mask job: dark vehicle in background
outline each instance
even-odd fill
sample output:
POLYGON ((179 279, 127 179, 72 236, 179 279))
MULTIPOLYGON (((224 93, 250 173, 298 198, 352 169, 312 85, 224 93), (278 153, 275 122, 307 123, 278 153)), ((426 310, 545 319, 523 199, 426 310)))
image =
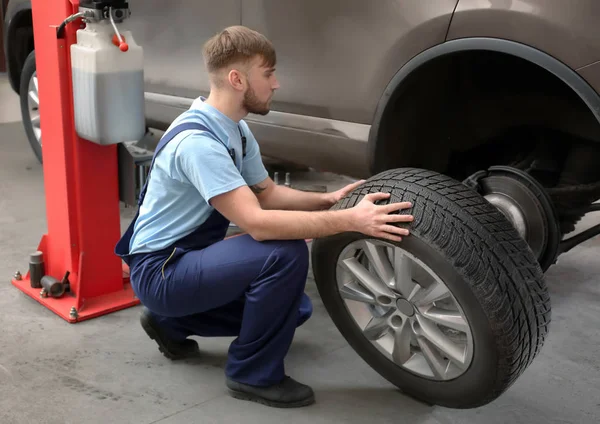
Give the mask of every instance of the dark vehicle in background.
MULTIPOLYGON (((133 15, 126 24, 145 51, 146 112, 148 127, 163 130, 199 95, 207 95, 208 85, 200 53, 203 42, 221 28, 240 23, 266 34, 277 46, 280 87, 268 116, 249 116, 247 120, 260 143, 263 155, 354 177, 370 177, 366 185, 335 207, 352 207, 362 194, 383 189, 392 191, 392 198, 414 201, 412 235, 396 245, 349 233, 313 241, 313 268, 318 289, 331 317, 348 342, 376 371, 409 394, 432 403, 459 408, 474 407, 490 402, 510 387, 542 349, 550 320, 550 302, 543 273, 565 252, 600 232, 597 227, 568 238, 582 216, 597 209, 600 187, 600 10, 596 0, 533 0, 513 1, 453 0, 338 1, 246 0, 129 0, 133 15)), ((21 100, 24 127, 36 157, 41 160, 41 131, 30 1, 10 0, 5 15, 5 47, 10 81, 21 100)))

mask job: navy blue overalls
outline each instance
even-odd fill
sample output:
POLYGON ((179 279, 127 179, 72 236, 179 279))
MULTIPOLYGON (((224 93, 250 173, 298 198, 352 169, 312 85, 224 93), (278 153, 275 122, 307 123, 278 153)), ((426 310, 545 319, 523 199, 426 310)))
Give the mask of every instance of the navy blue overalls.
MULTIPOLYGON (((207 337, 238 336, 230 345, 225 373, 232 380, 251 385, 266 386, 277 383, 285 376, 284 361, 297 326, 301 325, 312 315, 312 303, 304 293, 308 269, 308 250, 304 240, 258 242, 247 235, 224 239, 230 222, 216 210, 192 233, 163 250, 150 253, 130 254, 128 248, 139 211, 114 250, 129 266, 132 286, 141 303, 149 309, 158 323, 173 340, 181 341, 192 335, 207 337)), ((163 136, 155 151, 151 169, 158 154, 179 132, 193 129, 214 132, 199 123, 186 123, 177 126, 163 136)), ((148 181, 140 193, 138 205, 143 203, 148 181)), ((229 151, 235 163, 235 154, 229 151)))

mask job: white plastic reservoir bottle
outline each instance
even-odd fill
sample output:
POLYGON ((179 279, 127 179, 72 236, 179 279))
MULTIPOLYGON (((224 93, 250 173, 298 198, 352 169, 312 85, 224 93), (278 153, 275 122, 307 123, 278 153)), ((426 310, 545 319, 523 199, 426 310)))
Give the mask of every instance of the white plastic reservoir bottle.
POLYGON ((145 133, 143 48, 136 44, 130 32, 119 29, 120 36, 128 46, 127 51, 122 51, 118 44, 112 43, 115 32, 109 20, 92 23, 87 23, 86 28, 77 31, 77 43, 71 46, 71 55, 75 129, 80 137, 99 144, 107 145, 130 141, 136 141, 142 138, 145 133))

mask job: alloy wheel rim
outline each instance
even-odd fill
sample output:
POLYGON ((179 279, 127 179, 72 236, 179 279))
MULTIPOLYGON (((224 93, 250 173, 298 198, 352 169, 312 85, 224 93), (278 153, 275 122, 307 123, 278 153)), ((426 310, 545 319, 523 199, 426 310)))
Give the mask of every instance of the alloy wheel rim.
POLYGON ((40 145, 42 144, 41 131, 40 115, 39 106, 39 93, 37 73, 35 71, 29 81, 28 92, 28 101, 29 117, 34 134, 36 139, 40 145))
POLYGON ((336 274, 338 291, 348 312, 365 337, 389 360, 408 371, 419 376, 435 380, 446 381, 459 377, 469 368, 473 358, 473 338, 469 323, 460 305, 443 281, 424 263, 402 248, 386 242, 372 239, 353 242, 344 249, 338 259, 336 274))

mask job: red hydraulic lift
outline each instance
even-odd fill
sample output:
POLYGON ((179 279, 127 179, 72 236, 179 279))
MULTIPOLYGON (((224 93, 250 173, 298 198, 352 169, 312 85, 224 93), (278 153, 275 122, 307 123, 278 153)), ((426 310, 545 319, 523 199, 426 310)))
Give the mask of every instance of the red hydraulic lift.
MULTIPOLYGON (((79 0, 32 0, 32 8, 43 139, 43 167, 46 199, 47 233, 42 236, 38 248, 43 258, 46 291, 32 283, 32 272, 13 278, 12 284, 43 305, 71 323, 96 317, 139 304, 129 283, 128 270, 113 250, 121 234, 120 219, 117 145, 92 142, 79 136, 75 126, 71 57, 71 45, 77 43, 76 31, 86 26, 80 16, 72 16, 81 12, 79 0), (67 293, 54 297, 47 290, 52 282, 61 291, 61 281, 67 282, 67 293)), ((125 1, 80 0, 106 14, 108 8, 101 5, 112 4, 115 8, 124 7, 125 1)), ((117 41, 114 49, 125 51, 126 47, 117 41)), ((112 28, 116 28, 114 22, 110 22, 112 28)))

